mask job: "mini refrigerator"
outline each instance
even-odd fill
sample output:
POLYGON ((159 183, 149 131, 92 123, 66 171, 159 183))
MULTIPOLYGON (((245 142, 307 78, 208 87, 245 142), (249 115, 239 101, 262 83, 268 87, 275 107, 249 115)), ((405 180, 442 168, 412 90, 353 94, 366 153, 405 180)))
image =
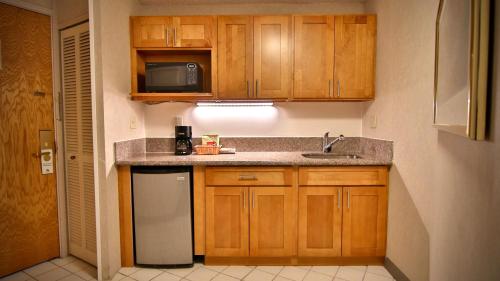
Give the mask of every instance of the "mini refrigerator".
POLYGON ((135 263, 139 265, 152 266, 192 266, 193 262, 192 202, 192 167, 152 167, 132 167, 132 186, 134 245, 135 263))

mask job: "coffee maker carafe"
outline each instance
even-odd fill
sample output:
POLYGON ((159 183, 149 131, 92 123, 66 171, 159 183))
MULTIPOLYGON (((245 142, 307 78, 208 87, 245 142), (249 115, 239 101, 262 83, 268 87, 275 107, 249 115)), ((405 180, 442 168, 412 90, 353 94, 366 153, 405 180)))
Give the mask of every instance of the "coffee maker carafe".
POLYGON ((175 126, 175 154, 178 155, 190 155, 192 152, 192 133, 191 126, 175 126))

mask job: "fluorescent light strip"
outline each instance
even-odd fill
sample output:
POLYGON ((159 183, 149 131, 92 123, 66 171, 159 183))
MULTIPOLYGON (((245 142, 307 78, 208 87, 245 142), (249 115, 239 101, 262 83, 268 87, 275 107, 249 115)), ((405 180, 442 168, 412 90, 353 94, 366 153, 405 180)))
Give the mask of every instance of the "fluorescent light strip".
POLYGON ((273 102, 197 102, 197 106, 210 107, 226 107, 235 106, 233 107, 242 106, 273 106, 273 102))

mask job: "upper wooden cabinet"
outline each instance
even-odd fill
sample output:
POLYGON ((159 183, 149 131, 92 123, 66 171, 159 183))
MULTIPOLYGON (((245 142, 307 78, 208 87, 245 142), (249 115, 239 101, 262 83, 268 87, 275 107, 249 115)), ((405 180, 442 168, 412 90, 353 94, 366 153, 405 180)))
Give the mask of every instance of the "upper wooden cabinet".
POLYGON ((387 187, 344 187, 343 192, 344 199, 343 211, 342 244, 342 256, 384 256, 386 248, 387 218, 387 187))
POLYGON ((292 16, 254 16, 254 74, 255 84, 254 97, 258 99, 289 98, 291 93, 292 65, 291 53, 292 47, 292 16))
POLYGON ((183 47, 187 48, 191 47, 204 48, 208 48, 215 44, 216 26, 217 21, 215 16, 185 16, 179 17, 149 16, 142 16, 138 17, 132 17, 133 41, 133 47, 139 48, 144 47, 183 47))
POLYGON ((291 96, 291 74, 292 70, 291 59, 291 47, 292 25, 291 16, 220 16, 218 20, 219 78, 219 86, 218 99, 285 99, 291 96))
POLYGON ((294 98, 305 99, 327 99, 332 97, 333 77, 334 51, 334 16, 294 16, 295 23, 294 60, 294 98))
POLYGON ((172 20, 171 17, 166 17, 149 16, 145 17, 131 17, 132 26, 133 42, 133 47, 168 47, 170 43, 170 37, 169 30, 172 24, 172 20))
POLYGON ((218 59, 218 93, 217 97, 220 99, 247 99, 252 98, 251 89, 253 78, 253 59, 252 55, 253 39, 253 20, 251 16, 218 16, 218 48, 219 52, 218 59))
POLYGON ((344 99, 369 99, 374 97, 375 56, 376 42, 376 17, 373 15, 362 15, 358 16, 335 16, 335 75, 334 79, 335 83, 335 98, 344 99))

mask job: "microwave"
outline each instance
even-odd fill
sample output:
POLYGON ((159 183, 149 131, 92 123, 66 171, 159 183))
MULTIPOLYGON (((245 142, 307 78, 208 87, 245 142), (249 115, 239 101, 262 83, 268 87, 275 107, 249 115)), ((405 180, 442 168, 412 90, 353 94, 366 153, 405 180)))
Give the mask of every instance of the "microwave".
POLYGON ((203 88, 203 77, 202 70, 199 64, 194 62, 149 62, 145 64, 145 88, 146 92, 201 92, 203 88))

